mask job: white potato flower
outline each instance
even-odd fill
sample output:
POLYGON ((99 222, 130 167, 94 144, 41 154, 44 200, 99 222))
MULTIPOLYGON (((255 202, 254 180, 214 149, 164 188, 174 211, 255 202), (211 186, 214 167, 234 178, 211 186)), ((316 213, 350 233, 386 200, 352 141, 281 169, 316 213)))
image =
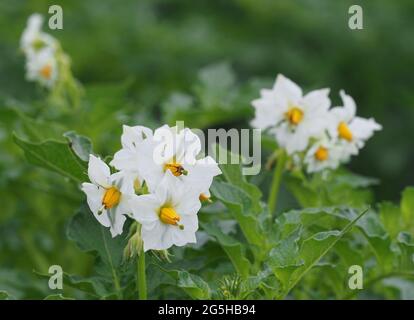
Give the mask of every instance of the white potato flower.
POLYGON ((49 88, 54 85, 58 77, 58 66, 55 55, 53 50, 47 48, 42 50, 36 54, 31 56, 27 59, 26 66, 26 76, 27 80, 32 81, 37 81, 42 85, 49 88))
POLYGON ((135 190, 140 190, 144 180, 141 172, 146 169, 140 165, 140 158, 145 150, 144 150, 143 146, 145 143, 149 143, 149 139, 153 136, 152 130, 143 126, 135 126, 133 127, 125 125, 123 127, 123 132, 121 138, 122 149, 115 153, 114 158, 110 164, 117 169, 129 174, 134 182, 134 186, 135 190))
POLYGON ((87 197, 87 202, 90 209, 99 223, 106 227, 110 227, 110 231, 113 237, 122 233, 124 223, 126 219, 125 215, 131 214, 131 210, 129 206, 129 201, 134 194, 133 181, 126 176, 122 171, 111 175, 110 169, 102 160, 90 154, 88 169, 88 174, 89 178, 92 183, 82 183, 82 189, 87 197))
POLYGON ((315 141, 308 150, 305 155, 304 161, 308 173, 312 173, 321 171, 327 169, 336 169, 344 159, 343 147, 335 143, 335 140, 330 139, 325 135, 323 137, 315 141))
POLYGON ((255 100, 251 103, 255 109, 255 117, 251 124, 254 128, 269 129, 271 133, 275 134, 279 146, 285 148, 288 154, 303 151, 308 147, 309 139, 313 137, 319 137, 327 128, 328 110, 330 106, 329 89, 323 89, 312 91, 304 95, 300 87, 289 79, 279 74, 272 89, 263 89, 261 92, 261 98, 255 100))
POLYGON ((381 130, 382 126, 373 119, 367 119, 356 116, 356 105, 354 99, 341 90, 340 93, 343 103, 343 107, 335 107, 330 110, 330 115, 331 115, 329 132, 333 139, 337 139, 338 143, 342 145, 345 156, 357 155, 360 149, 364 147, 366 141, 373 135, 375 131, 381 130))
POLYGON ((162 180, 167 172, 171 172, 174 178, 182 182, 191 184, 200 194, 204 198, 209 196, 209 189, 213 180, 214 176, 222 174, 215 160, 210 156, 200 159, 196 159, 201 150, 201 145, 200 140, 197 135, 187 128, 180 130, 176 127, 171 127, 165 125, 155 130, 154 135, 147 143, 143 144, 142 153, 142 157, 140 157, 140 165, 142 169, 142 175, 149 188, 150 191, 155 190, 162 180))
POLYGON ((134 195, 129 202, 133 213, 132 217, 141 224, 141 234, 144 246, 144 251, 151 250, 164 250, 169 248, 173 245, 182 246, 188 243, 196 243, 196 238, 195 234, 198 228, 198 220, 197 213, 201 206, 198 192, 193 188, 191 184, 184 184, 177 180, 171 171, 167 171, 158 185, 152 193, 138 196, 134 195))
POLYGON ((57 44, 56 40, 51 36, 41 30, 43 22, 43 17, 39 14, 32 14, 28 19, 26 28, 23 32, 20 41, 20 46, 22 50, 27 56, 29 58, 44 49, 50 49, 54 50, 57 44))

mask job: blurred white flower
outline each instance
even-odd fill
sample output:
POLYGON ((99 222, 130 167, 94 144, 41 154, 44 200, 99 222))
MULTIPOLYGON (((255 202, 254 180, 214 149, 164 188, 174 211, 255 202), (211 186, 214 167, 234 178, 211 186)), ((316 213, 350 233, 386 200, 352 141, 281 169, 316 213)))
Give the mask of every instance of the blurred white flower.
POLYGON ((331 139, 329 139, 325 134, 325 136, 315 141, 306 153, 304 160, 306 167, 308 173, 312 173, 321 171, 327 169, 336 169, 344 159, 343 157, 344 155, 342 146, 338 145, 331 139))
POLYGON ((47 48, 42 50, 36 54, 31 56, 27 59, 26 66, 26 76, 27 80, 32 81, 37 81, 42 85, 49 88, 53 86, 56 81, 58 77, 58 71, 56 58, 53 50, 47 48))
POLYGON ((331 115, 329 133, 333 139, 337 139, 339 144, 342 145, 345 156, 349 158, 349 156, 358 154, 360 149, 364 147, 366 141, 373 135, 375 131, 381 130, 382 126, 373 119, 367 119, 356 116, 356 105, 354 99, 341 90, 340 93, 343 103, 343 107, 335 107, 330 110, 331 115))
POLYGON ((261 91, 261 98, 255 100, 251 103, 255 109, 255 119, 251 122, 252 126, 256 128, 267 129, 269 128, 271 133, 275 134, 279 146, 285 148, 289 154, 300 151, 304 151, 308 146, 310 138, 319 136, 328 128, 328 110, 330 106, 329 89, 323 89, 312 91, 304 96, 300 87, 289 79, 279 74, 276 79, 274 86, 271 90, 265 89, 261 91))
POLYGON ((110 169, 102 160, 90 154, 88 169, 88 174, 89 178, 92 183, 82 183, 82 190, 86 193, 88 206, 97 220, 105 227, 110 227, 110 231, 113 237, 122 233, 124 223, 126 219, 125 215, 130 214, 129 201, 134 192, 133 183, 122 171, 111 175, 110 169))
POLYGON ((41 30, 43 22, 43 17, 39 14, 32 14, 28 19, 26 29, 23 31, 20 42, 20 46, 23 51, 27 56, 29 58, 44 49, 54 50, 57 44, 56 40, 51 36, 41 30))
POLYGON ((196 239, 195 234, 198 228, 198 220, 197 213, 201 206, 198 192, 193 188, 191 184, 183 184, 175 177, 171 171, 167 171, 162 180, 151 194, 142 195, 138 196, 134 195, 129 202, 133 213, 133 218, 137 220, 142 226, 141 230, 144 247, 144 251, 151 250, 162 250, 170 248, 173 245, 182 246, 188 243, 195 243, 196 239))

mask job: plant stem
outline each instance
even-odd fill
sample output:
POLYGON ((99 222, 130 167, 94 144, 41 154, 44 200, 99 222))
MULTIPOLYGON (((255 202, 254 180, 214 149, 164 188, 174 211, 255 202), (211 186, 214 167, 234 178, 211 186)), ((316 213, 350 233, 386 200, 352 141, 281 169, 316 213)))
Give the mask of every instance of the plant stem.
POLYGON ((137 259, 137 285, 139 296, 139 300, 146 300, 147 298, 147 289, 146 280, 145 259, 145 252, 142 251, 138 256, 137 259))
POLYGON ((287 159, 287 155, 285 151, 281 148, 277 153, 277 162, 276 166, 274 170, 273 178, 270 192, 268 200, 268 207, 270 218, 272 218, 274 210, 275 210, 277 203, 278 196, 283 173, 285 165, 287 159))

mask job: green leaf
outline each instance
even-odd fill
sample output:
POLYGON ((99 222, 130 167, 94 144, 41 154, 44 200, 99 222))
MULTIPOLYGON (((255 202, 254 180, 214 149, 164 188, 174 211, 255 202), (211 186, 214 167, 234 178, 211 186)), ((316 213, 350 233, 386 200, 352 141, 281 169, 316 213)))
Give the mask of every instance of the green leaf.
POLYGON ((75 154, 81 159, 86 162, 89 161, 89 155, 93 153, 92 150, 92 144, 89 138, 85 137, 86 136, 79 135, 74 131, 68 131, 63 134, 63 136, 67 138, 69 142, 69 145, 75 154))
POLYGON ((114 238, 112 238, 109 228, 102 227, 90 211, 86 206, 82 206, 78 212, 71 220, 67 228, 67 237, 76 243, 80 249, 86 252, 91 252, 96 253, 112 276, 115 287, 119 294, 120 289, 119 284, 119 268, 122 262, 123 251, 127 244, 127 232, 114 238))
POLYGON ((226 206, 234 217, 238 222, 241 229, 248 242, 255 245, 260 246, 264 243, 263 233, 261 231, 257 215, 252 215, 252 208, 253 206, 252 201, 248 194, 236 186, 223 182, 214 181, 211 190, 212 194, 226 206))
POLYGON ((326 174, 314 174, 311 178, 305 177, 301 172, 295 172, 286 176, 285 183, 303 208, 310 207, 320 207, 327 206, 346 205, 350 207, 364 207, 372 201, 372 193, 367 187, 374 185, 378 182, 376 179, 360 176, 344 170, 339 170, 334 172, 329 172, 326 174))
MULTIPOLYGON (((83 277, 76 275, 69 274, 65 272, 62 273, 63 278, 62 280, 64 285, 73 288, 77 289, 96 298, 100 298, 101 297, 109 294, 111 292, 107 288, 112 284, 106 278, 98 276, 90 277, 83 277)), ((44 273, 40 273, 35 271, 36 274, 46 280, 50 280, 50 274, 44 273)))
POLYGON ((365 216, 357 222, 357 226, 362 232, 370 245, 377 259, 379 267, 384 271, 390 271, 393 267, 393 254, 390 248, 391 246, 391 240, 388 235, 383 226, 378 215, 375 211, 369 210, 365 216))
POLYGON ((337 230, 331 230, 319 232, 303 240, 299 251, 296 244, 299 240, 299 234, 291 233, 294 235, 286 239, 282 239, 275 250, 271 250, 270 261, 270 266, 276 275, 282 283, 283 288, 283 292, 280 296, 281 299, 290 292, 307 272, 327 254, 330 250, 357 222, 368 210, 365 210, 359 215, 345 226, 341 231, 337 230), (280 276, 280 270, 283 270, 283 277, 280 276), (289 249, 296 253, 292 254, 289 249))
POLYGON ((401 203, 401 210, 404 223, 407 229, 411 229, 410 230, 414 228, 414 187, 408 187, 403 191, 401 203))
POLYGON ((394 239, 403 227, 401 221, 402 221, 401 216, 401 211, 399 207, 390 202, 384 202, 379 205, 380 210, 379 212, 381 221, 383 225, 392 239, 394 239))
POLYGON ((103 227, 94 217, 87 206, 83 205, 80 209, 70 221, 67 228, 67 234, 68 238, 76 243, 80 249, 86 252, 96 252, 103 261, 108 265, 115 268, 121 264, 122 260, 123 250, 127 243, 126 236, 127 232, 114 238, 112 238, 109 228, 103 227))
POLYGON ((261 211, 260 201, 262 194, 260 190, 257 186, 253 184, 248 182, 245 175, 243 175, 241 166, 242 162, 240 155, 236 155, 226 150, 222 146, 218 145, 217 148, 212 148, 215 152, 216 159, 219 159, 221 164, 219 165, 223 175, 226 181, 231 184, 236 186, 244 191, 248 196, 252 204, 252 208, 256 213, 261 211), (232 164, 231 159, 238 164, 232 164), (228 161, 221 161, 226 160, 228 161))
POLYGON ((176 286, 184 290, 192 299, 196 299, 201 300, 210 299, 211 295, 211 291, 207 283, 200 277, 196 275, 188 273, 187 271, 175 270, 168 270, 158 266, 161 270, 167 274, 176 281, 176 286))
POLYGON ((414 238, 410 233, 406 232, 400 232, 397 239, 397 243, 400 250, 401 254, 399 258, 399 269, 411 271, 414 270, 414 238))
POLYGON ((12 136, 16 144, 20 146, 24 151, 29 162, 33 164, 58 173, 78 183, 87 180, 86 172, 87 170, 86 164, 73 153, 68 144, 56 141, 49 140, 39 143, 35 143, 23 140, 15 135, 12 136))
POLYGON ((303 265, 304 263, 299 254, 299 248, 300 232, 299 228, 288 237, 284 240, 280 242, 271 250, 269 255, 270 259, 269 263, 274 273, 281 283, 286 286, 289 282, 294 270, 303 265))
POLYGON ((61 294, 52 294, 47 296, 43 299, 46 300, 75 300, 75 299, 68 297, 66 297, 61 294))
POLYGON ((56 122, 48 122, 38 119, 33 119, 26 115, 16 106, 9 109, 14 111, 19 118, 21 125, 21 130, 25 137, 30 140, 36 142, 40 142, 47 139, 51 139, 62 140, 63 143, 62 135, 65 130, 63 126, 56 122))
POLYGON ((244 245, 230 236, 225 234, 216 226, 212 224, 206 224, 200 223, 203 228, 209 235, 214 237, 229 257, 234 267, 243 279, 249 276, 250 266, 251 268, 250 261, 246 257, 246 249, 244 245))
POLYGON ((221 161, 220 168, 222 170, 223 176, 226 182, 214 181, 211 190, 212 194, 223 203, 238 222, 241 229, 248 242, 257 246, 262 247, 266 241, 259 220, 260 215, 263 211, 260 201, 262 195, 260 190, 254 185, 248 182, 242 172, 240 156, 232 154, 219 145, 214 148, 217 157, 221 160, 225 157, 228 161, 221 161), (231 158, 240 164, 231 164, 231 158))

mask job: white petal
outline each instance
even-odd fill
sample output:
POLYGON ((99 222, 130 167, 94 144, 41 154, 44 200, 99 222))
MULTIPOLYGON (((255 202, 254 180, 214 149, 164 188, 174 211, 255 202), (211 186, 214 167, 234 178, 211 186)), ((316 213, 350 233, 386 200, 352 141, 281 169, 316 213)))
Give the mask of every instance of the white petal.
POLYGON ((146 127, 142 126, 136 126, 132 127, 125 125, 123 127, 123 133, 121 137, 121 141, 123 148, 130 149, 135 149, 143 140, 147 138, 152 137, 152 130, 146 127))
POLYGON ((195 193, 190 190, 187 191, 179 200, 179 202, 175 202, 176 204, 174 208, 177 213, 182 216, 185 215, 196 215, 200 209, 201 208, 201 204, 199 198, 200 193, 195 193))
POLYGON ((177 138, 182 141, 178 145, 180 150, 177 150, 176 156, 179 162, 183 164, 183 165, 188 164, 192 164, 196 162, 196 156, 200 153, 201 149, 201 143, 199 137, 189 129, 185 127, 180 133, 181 138, 177 138))
POLYGON ((180 222, 183 226, 184 224, 184 230, 188 232, 195 233, 198 229, 198 216, 196 215, 182 215, 181 218, 180 222))
POLYGON ((135 194, 134 185, 134 180, 135 176, 132 172, 126 171, 119 171, 119 172, 112 174, 108 179, 110 184, 116 186, 123 195, 130 195, 135 194))
POLYGON ((214 177, 222 173, 215 161, 212 157, 208 156, 208 157, 198 160, 195 165, 186 167, 184 168, 188 171, 188 175, 182 178, 184 182, 192 185, 195 189, 199 190, 199 193, 206 193, 210 187, 212 183, 214 177))
POLYGON ((344 90, 342 90, 339 92, 343 102, 345 113, 345 117, 343 121, 348 122, 352 120, 355 116, 356 112, 356 105, 354 99, 350 96, 346 94, 344 90))
POLYGON ((151 228, 148 228, 144 225, 141 231, 144 245, 144 251, 153 250, 164 250, 170 248, 173 244, 173 239, 172 232, 171 228, 178 228, 177 226, 173 226, 167 225, 159 221, 153 224, 152 224, 151 228))
POLYGON ((311 110, 315 112, 317 110, 318 114, 319 113, 327 112, 331 104, 330 97, 329 99, 329 94, 330 90, 328 89, 319 89, 321 90, 316 90, 312 91, 305 95, 303 99, 303 103, 305 106, 305 112, 310 109, 311 110))
POLYGON ((145 225, 149 224, 150 225, 159 220, 158 212, 163 204, 158 200, 156 196, 151 194, 146 194, 148 195, 143 195, 139 196, 135 195, 131 196, 129 202, 129 206, 132 210, 133 218, 142 224, 145 225))
POLYGON ((359 117, 355 117, 349 125, 349 128, 354 135, 357 139, 367 140, 368 139, 373 135, 374 131, 382 130, 382 126, 375 122, 375 120, 371 118, 372 119, 367 119, 359 117))
POLYGON ((100 224, 108 228, 111 224, 108 216, 106 210, 103 210, 101 214, 98 214, 98 212, 102 207, 102 201, 105 191, 104 189, 90 183, 82 183, 82 189, 87 196, 87 202, 91 211, 100 224))
POLYGON ((120 150, 114 154, 114 158, 109 164, 119 170, 126 170, 130 171, 139 170, 138 152, 127 149, 122 149, 120 150))
POLYGON ((109 179, 110 175, 110 170, 108 166, 99 158, 98 158, 91 154, 89 158, 88 170, 88 174, 90 181, 102 187, 106 188, 110 187, 109 179))
POLYGON ((181 195, 181 194, 183 190, 178 185, 183 183, 182 182, 179 178, 174 176, 168 169, 165 173, 158 186, 155 188, 154 193, 159 201, 163 204, 167 202, 172 200, 172 196, 173 194, 177 196, 181 195))
POLYGON ((100 188, 94 184, 90 183, 82 183, 81 190, 86 194, 87 198, 87 202, 91 211, 92 211, 95 215, 102 206, 102 200, 106 189, 100 188))
POLYGON ((276 77, 276 81, 274 87, 276 94, 281 95, 285 97, 292 103, 297 103, 302 97, 302 91, 300 87, 295 83, 291 80, 280 74, 276 77))
POLYGON ((110 230, 112 237, 122 234, 123 230, 123 227, 126 220, 126 217, 120 212, 120 208, 118 205, 117 207, 112 209, 113 211, 114 209, 114 214, 115 220, 114 218, 114 223, 111 225, 110 230))
POLYGON ((175 230, 172 234, 172 240, 174 245, 179 246, 183 246, 189 243, 196 243, 196 240, 195 231, 188 230, 187 231, 185 227, 184 230, 177 228, 179 230, 175 230))

